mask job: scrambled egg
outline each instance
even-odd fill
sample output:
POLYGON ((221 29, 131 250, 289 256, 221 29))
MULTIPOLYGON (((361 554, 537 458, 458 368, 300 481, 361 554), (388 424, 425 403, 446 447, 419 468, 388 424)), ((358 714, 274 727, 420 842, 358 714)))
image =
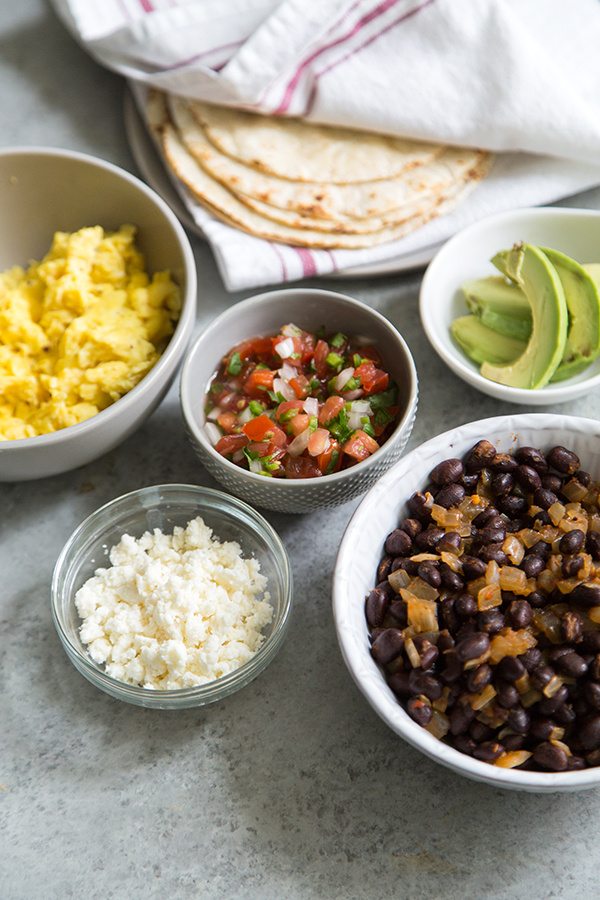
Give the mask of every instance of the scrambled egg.
POLYGON ((87 227, 72 234, 56 232, 50 251, 40 263, 32 262, 26 271, 17 266, 0 274, 0 441, 27 438, 74 425, 98 413, 132 389, 155 364, 174 329, 180 310, 180 292, 167 271, 148 276, 142 255, 135 246, 135 227, 124 225, 115 233, 105 233, 101 226, 87 227))

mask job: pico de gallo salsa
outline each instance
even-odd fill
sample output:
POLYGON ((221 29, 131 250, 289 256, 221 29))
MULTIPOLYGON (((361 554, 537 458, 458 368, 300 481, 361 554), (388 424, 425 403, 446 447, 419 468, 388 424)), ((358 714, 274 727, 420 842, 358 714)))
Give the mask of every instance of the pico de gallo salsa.
POLYGON ((293 324, 285 324, 277 335, 254 337, 233 347, 222 360, 208 387, 205 408, 207 434, 217 452, 243 468, 265 477, 286 478, 320 477, 352 466, 368 458, 387 440, 394 428, 400 412, 397 387, 383 368, 380 355, 375 347, 339 332, 332 334, 306 332, 293 324))

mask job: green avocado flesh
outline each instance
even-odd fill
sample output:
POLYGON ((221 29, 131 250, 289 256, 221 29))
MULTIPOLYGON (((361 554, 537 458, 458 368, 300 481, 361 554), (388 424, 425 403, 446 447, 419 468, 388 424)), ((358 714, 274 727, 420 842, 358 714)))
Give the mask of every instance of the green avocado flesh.
POLYGON ((523 353, 526 348, 526 342, 500 333, 485 325, 477 315, 467 315, 455 319, 451 326, 451 333, 455 341, 472 361, 480 365, 485 362, 502 365, 513 361, 523 353))
POLYGON ((524 351, 516 360, 502 365, 486 362, 482 363, 481 374, 490 380, 515 388, 539 389, 549 382, 561 362, 566 344, 568 321, 568 311, 563 286, 557 272, 546 256, 540 249, 528 244, 518 244, 512 250, 499 252, 492 260, 493 264, 508 278, 521 288, 531 308, 532 322, 531 335, 524 351))
POLYGON ((530 338, 532 320, 531 309, 526 297, 519 287, 499 275, 465 282, 462 287, 465 296, 468 309, 480 319, 482 323, 500 334, 526 341, 530 338))

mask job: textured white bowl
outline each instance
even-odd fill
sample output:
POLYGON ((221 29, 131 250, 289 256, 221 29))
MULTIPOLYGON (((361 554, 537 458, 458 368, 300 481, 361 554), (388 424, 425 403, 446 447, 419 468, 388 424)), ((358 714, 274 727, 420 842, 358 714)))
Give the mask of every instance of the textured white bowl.
POLYGON ((195 340, 186 358, 181 374, 181 406, 189 437, 202 463, 225 488, 251 504, 282 512, 303 513, 319 508, 335 506, 363 493, 400 457, 412 430, 417 406, 417 374, 409 348, 395 327, 384 317, 366 305, 344 295, 328 291, 302 288, 269 292, 238 303, 220 316, 195 340), (272 479, 244 470, 216 452, 206 435, 204 405, 206 388, 221 359, 234 345, 252 336, 274 334, 287 321, 313 331, 322 326, 329 330, 364 336, 380 350, 386 369, 399 386, 402 415, 392 435, 371 457, 349 469, 319 478, 301 479, 272 479))
POLYGON ((536 208, 505 212, 482 220, 459 232, 444 245, 429 265, 422 283, 420 295, 421 321, 432 347, 453 372, 469 384, 488 395, 501 400, 529 406, 540 406, 567 402, 600 387, 600 357, 583 372, 573 378, 535 390, 514 388, 492 382, 482 376, 477 365, 469 360, 452 339, 449 328, 454 319, 469 312, 460 288, 463 282, 469 279, 499 274, 489 260, 495 253, 520 241, 546 246, 562 251, 582 263, 600 261, 600 211, 557 208, 536 208))
POLYGON ((461 775, 497 787, 536 792, 572 791, 600 786, 600 767, 564 773, 550 773, 504 769, 476 760, 435 738, 413 721, 398 702, 371 655, 364 609, 366 596, 375 584, 376 567, 382 555, 385 538, 407 513, 406 502, 415 491, 423 488, 433 467, 448 456, 460 457, 481 438, 488 438, 503 452, 509 451, 518 444, 547 449, 555 445, 566 445, 580 456, 582 467, 596 478, 600 478, 600 423, 586 418, 540 414, 524 414, 492 418, 471 423, 435 437, 409 453, 384 476, 362 501, 346 529, 336 561, 333 582, 333 610, 338 640, 345 663, 357 685, 376 712, 402 738, 429 757, 461 775))
POLYGON ((182 311, 176 329, 159 361, 134 389, 112 405, 86 421, 50 434, 20 440, 0 442, 0 482, 27 480, 58 474, 85 464, 110 450, 130 435, 149 416, 169 389, 194 327, 196 296, 196 268, 190 244, 176 217, 156 194, 139 180, 116 166, 80 153, 44 148, 17 148, 0 150, 0 270, 41 258, 48 251, 55 230, 74 231, 84 226, 100 225, 113 230, 126 223, 138 226, 138 242, 150 271, 169 268, 182 291, 182 311))

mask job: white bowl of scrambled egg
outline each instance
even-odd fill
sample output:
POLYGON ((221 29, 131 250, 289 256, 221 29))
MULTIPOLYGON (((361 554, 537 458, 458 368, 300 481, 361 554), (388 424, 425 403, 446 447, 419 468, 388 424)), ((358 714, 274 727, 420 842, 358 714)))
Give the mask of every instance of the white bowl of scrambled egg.
POLYGON ((161 199, 140 181, 115 165, 78 153, 44 148, 0 150, 0 426, 0 482, 26 480, 58 474, 90 462, 128 437, 158 405, 172 382, 192 332, 195 320, 196 270, 191 247, 179 222, 161 199))

